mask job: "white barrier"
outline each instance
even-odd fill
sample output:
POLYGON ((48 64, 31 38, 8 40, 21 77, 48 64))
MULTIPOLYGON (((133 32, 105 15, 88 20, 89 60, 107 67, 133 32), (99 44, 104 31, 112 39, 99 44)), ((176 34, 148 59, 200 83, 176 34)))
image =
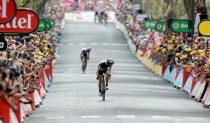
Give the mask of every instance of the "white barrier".
MULTIPOLYGON (((73 22, 94 22, 94 14, 96 14, 92 11, 77 11, 79 12, 66 13, 65 15, 65 19, 73 22)), ((115 12, 111 11, 106 12, 108 13, 108 22, 116 22, 115 12)))

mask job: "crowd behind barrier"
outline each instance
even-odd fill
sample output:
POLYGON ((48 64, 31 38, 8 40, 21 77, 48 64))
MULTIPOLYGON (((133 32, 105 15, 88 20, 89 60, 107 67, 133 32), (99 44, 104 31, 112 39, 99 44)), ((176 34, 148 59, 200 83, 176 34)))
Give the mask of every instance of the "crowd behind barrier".
POLYGON ((27 34, 10 35, 0 36, 3 41, 3 37, 7 43, 7 47, 6 51, 0 51, 0 123, 22 123, 25 119, 30 117, 33 112, 42 105, 49 87, 53 79, 53 67, 56 61, 57 49, 57 45, 62 37, 61 30, 64 26, 65 22, 65 18, 64 17, 65 11, 62 11, 62 18, 53 17, 56 22, 56 26, 48 31, 38 32, 27 34))
POLYGON ((145 30, 143 21, 139 21, 135 15, 130 8, 130 4, 129 1, 122 4, 116 14, 118 21, 116 23, 116 27, 123 32, 134 55, 135 55, 150 69, 156 74, 162 77, 170 82, 175 87, 187 93, 191 97, 195 100, 202 103, 205 108, 210 108, 210 44, 209 46, 210 40, 194 35, 193 39, 189 39, 189 34, 185 33, 171 33, 169 37, 166 38, 162 33, 157 32, 153 30, 145 30))
POLYGON ((44 33, 34 33, 29 35, 17 36, 5 36, 8 46, 7 51, 1 52, 0 73, 0 115, 3 119, 3 123, 13 123, 13 119, 15 123, 22 123, 25 117, 31 115, 32 111, 39 107, 42 103, 49 85, 53 78, 52 73, 53 67, 53 63, 55 59, 55 55, 56 43, 51 39, 53 38, 49 35, 56 32, 50 31, 48 34, 44 33))

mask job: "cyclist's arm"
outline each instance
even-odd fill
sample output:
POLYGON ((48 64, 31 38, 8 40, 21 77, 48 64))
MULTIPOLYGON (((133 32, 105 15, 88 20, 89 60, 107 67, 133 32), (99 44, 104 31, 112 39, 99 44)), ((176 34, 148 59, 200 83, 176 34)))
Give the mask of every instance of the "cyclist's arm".
POLYGON ((97 69, 96 76, 97 81, 99 78, 99 74, 100 66, 99 64, 97 69))
POLYGON ((80 55, 80 59, 82 62, 83 57, 82 52, 80 55))
POLYGON ((88 52, 87 59, 88 61, 90 57, 90 53, 88 52))
POLYGON ((111 75, 112 66, 110 66, 107 71, 107 74, 111 75))

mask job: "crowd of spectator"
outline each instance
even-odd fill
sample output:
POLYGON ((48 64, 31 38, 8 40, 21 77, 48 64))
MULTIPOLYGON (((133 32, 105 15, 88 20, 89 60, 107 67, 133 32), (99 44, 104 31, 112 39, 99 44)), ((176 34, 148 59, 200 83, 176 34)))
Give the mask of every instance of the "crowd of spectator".
POLYGON ((55 58, 56 45, 55 41, 51 38, 50 34, 54 34, 57 32, 51 31, 47 33, 33 33, 33 34, 17 36, 18 35, 12 36, 5 36, 5 40, 6 40, 8 46, 6 51, 0 53, 0 101, 3 101, 7 103, 13 110, 13 111, 17 111, 18 109, 15 104, 18 101, 29 104, 32 103, 32 98, 31 100, 29 94, 34 92, 39 86, 38 81, 39 83, 40 77, 40 72, 48 63, 53 61, 55 58))
MULTIPOLYGON (((40 84, 43 79, 43 71, 49 69, 55 63, 57 54, 56 53, 57 45, 61 37, 61 29, 64 25, 64 17, 65 11, 58 11, 57 14, 55 10, 51 11, 54 8, 61 10, 62 6, 56 5, 51 5, 49 13, 47 15, 55 20, 56 24, 53 28, 48 31, 29 33, 31 34, 14 34, 0 35, 0 40, 6 42, 6 48, 0 51, 0 103, 1 107, 3 106, 11 108, 13 112, 18 112, 23 111, 26 116, 30 116, 34 108, 38 108, 41 103, 36 104, 35 99, 37 95, 39 97, 39 101, 43 99, 45 94, 47 90, 44 87, 44 83, 40 84), (24 105, 21 109, 16 103, 20 103, 24 105), (52 16, 56 14, 61 16, 52 16)), ((6 120, 4 114, 4 110, 2 110, 6 108, 1 108, 0 113, 0 123, 2 120, 6 120)))
POLYGON ((123 23, 128 31, 129 35, 133 42, 136 46, 136 52, 138 51, 139 52, 141 56, 146 56, 152 58, 155 62, 156 63, 162 65, 170 65, 171 67, 186 68, 187 72, 192 72, 195 77, 200 79, 201 80, 206 81, 210 81, 210 40, 206 39, 202 37, 199 37, 199 35, 194 35, 194 37, 190 39, 189 34, 185 33, 175 33, 171 32, 169 36, 165 37, 163 33, 157 32, 154 30, 148 30, 144 28, 144 21, 139 21, 136 14, 132 11, 131 3, 132 2, 129 1, 122 3, 117 13, 117 17, 120 22, 123 23))

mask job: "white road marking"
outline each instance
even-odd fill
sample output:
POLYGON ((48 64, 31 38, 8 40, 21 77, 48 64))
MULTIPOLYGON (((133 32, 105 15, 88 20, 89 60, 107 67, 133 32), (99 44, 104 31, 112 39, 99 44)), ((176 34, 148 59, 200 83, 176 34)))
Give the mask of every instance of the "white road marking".
POLYGON ((46 116, 46 119, 51 120, 55 120, 64 119, 64 116, 46 116))
POLYGON ((97 46, 99 44, 97 43, 91 43, 92 46, 97 46))
POLYGON ((161 116, 155 115, 151 117, 154 119, 159 119, 163 120, 166 119, 164 120, 173 119, 169 116, 161 116))
POLYGON ((190 117, 184 117, 185 119, 198 120, 207 120, 207 118, 202 117, 198 117, 194 116, 196 117, 192 117, 188 116, 190 117))
POLYGON ((136 117, 133 115, 117 115, 116 117, 119 119, 134 119, 136 117))
POLYGON ((110 44, 108 43, 103 43, 100 45, 104 46, 108 46, 110 44))
POLYGON ((87 44, 85 43, 79 43, 80 46, 85 46, 87 44))
POLYGON ((121 44, 123 43, 113 43, 110 45, 115 46, 128 46, 128 44, 123 44, 125 43, 121 44))
POLYGON ((101 117, 97 115, 84 115, 80 117, 83 119, 99 119, 101 117))
POLYGON ((74 46, 76 44, 72 43, 68 43, 68 46, 74 46))

